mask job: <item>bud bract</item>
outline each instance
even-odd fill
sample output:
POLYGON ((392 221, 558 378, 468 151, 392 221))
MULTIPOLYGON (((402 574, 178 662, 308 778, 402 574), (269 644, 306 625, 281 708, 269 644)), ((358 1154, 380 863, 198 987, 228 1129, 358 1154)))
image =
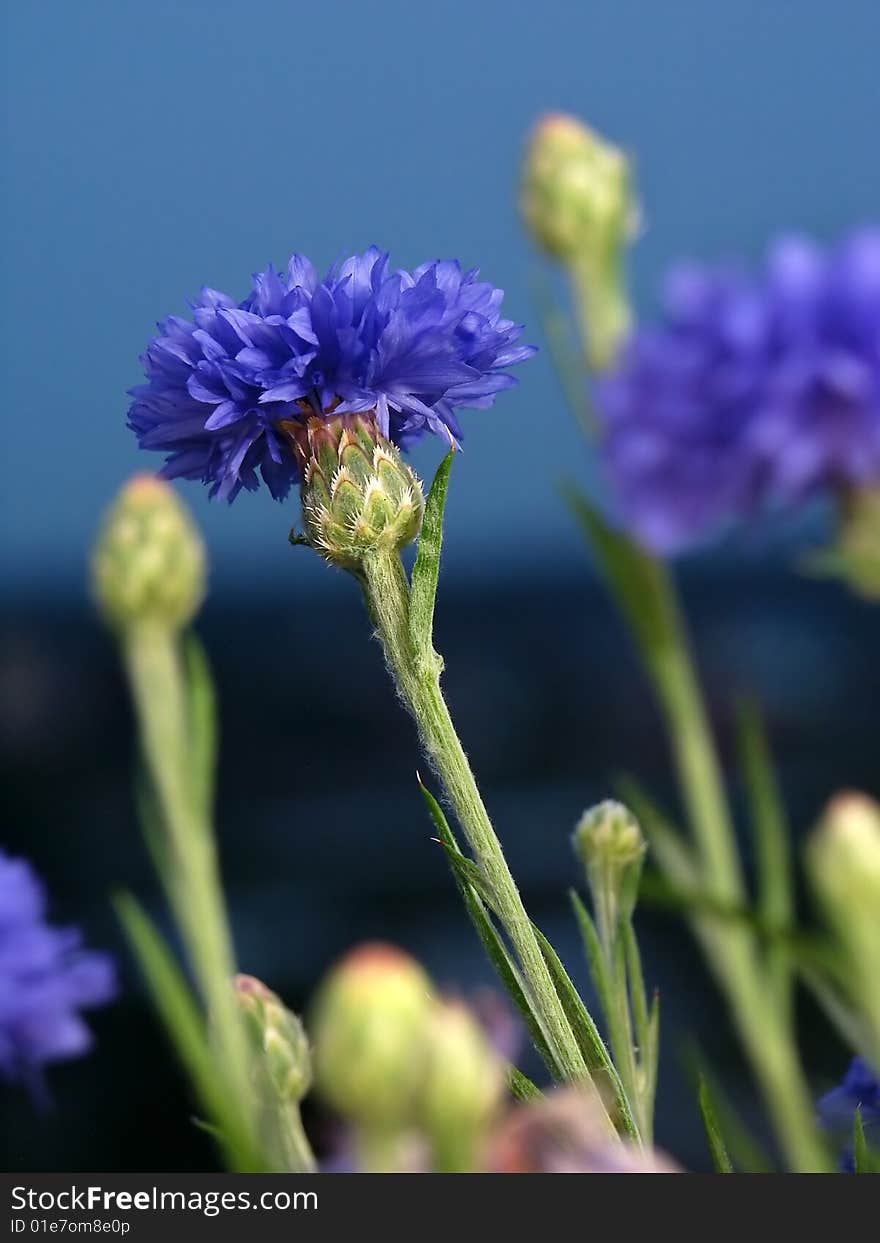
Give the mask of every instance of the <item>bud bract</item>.
POLYGON ((299 1018, 284 1006, 279 997, 255 977, 241 974, 235 977, 236 996, 257 1060, 257 1066, 276 1099, 283 1104, 298 1103, 308 1092, 311 1082, 311 1059, 307 1036, 299 1018))
POLYGON ((392 945, 366 944, 347 954, 331 971, 319 990, 309 1024, 315 1052, 316 1088, 330 1106, 343 1117, 369 1130, 403 1128, 412 1121, 425 1066, 425 1040, 433 1004, 431 982, 416 961, 392 945))
POLYGON ((303 517, 308 541, 328 562, 349 570, 357 569, 366 555, 378 550, 399 551, 418 537, 425 503, 420 481, 393 444, 381 434, 372 414, 312 417, 282 424, 301 460, 303 517))
POLYGON ((204 597, 206 568, 204 548, 199 532, 171 486, 153 475, 138 475, 122 489, 104 519, 91 559, 94 595, 107 621, 121 631, 146 622, 175 630, 181 629, 194 617, 204 597))

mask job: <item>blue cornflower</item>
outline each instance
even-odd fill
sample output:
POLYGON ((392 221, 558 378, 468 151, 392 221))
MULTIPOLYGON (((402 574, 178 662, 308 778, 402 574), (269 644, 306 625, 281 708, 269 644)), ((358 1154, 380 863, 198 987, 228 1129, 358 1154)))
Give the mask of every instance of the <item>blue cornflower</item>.
POLYGON ((46 896, 42 885, 26 861, 11 858, 0 850, 0 1074, 9 1079, 19 1079, 38 1089, 39 1073, 44 1064, 77 1056, 90 1048, 91 1036, 78 1010, 109 1001, 115 990, 113 966, 106 955, 84 951, 78 930, 51 928, 46 922, 46 896))
MULTIPOLYGON (((859 1107, 866 1138, 869 1144, 876 1143, 880 1135, 880 1079, 862 1058, 854 1057, 841 1083, 818 1100, 817 1111, 821 1125, 829 1132, 852 1138, 855 1112, 859 1107)), ((851 1145, 845 1149, 841 1168, 853 1172, 853 1155, 851 1145)))
POLYGON ((388 256, 374 247, 335 264, 321 281, 307 258, 294 254, 284 275, 270 267, 254 276, 251 293, 241 302, 206 287, 192 307, 192 320, 168 317, 142 359, 148 382, 134 389, 128 419, 142 447, 166 452, 165 476, 202 479, 214 494, 232 501, 242 488, 256 489, 258 471, 276 499, 282 499, 299 476, 299 464, 283 425, 310 415, 374 412, 381 434, 403 448, 428 431, 459 440, 458 407, 490 407, 497 393, 516 382, 505 370, 533 354, 533 348, 516 344, 522 328, 499 314, 503 293, 452 261, 429 262, 410 272, 390 269, 388 256))
POLYGON ((739 270, 685 265, 674 269, 666 285, 661 323, 635 331, 616 371, 596 388, 602 426, 604 459, 622 521, 642 543, 659 552, 674 552, 699 541, 730 522, 773 508, 787 507, 825 491, 839 493, 880 481, 880 228, 857 232, 827 253, 801 238, 787 237, 771 248, 760 274, 751 277, 739 270))

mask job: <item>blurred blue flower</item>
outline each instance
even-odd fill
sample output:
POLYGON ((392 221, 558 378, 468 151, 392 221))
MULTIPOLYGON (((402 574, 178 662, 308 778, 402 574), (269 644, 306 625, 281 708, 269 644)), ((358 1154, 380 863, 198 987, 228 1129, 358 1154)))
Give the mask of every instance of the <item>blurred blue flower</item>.
MULTIPOLYGON (((818 1101, 817 1111, 821 1125, 830 1132, 846 1137, 851 1141, 856 1108, 860 1108, 865 1135, 869 1144, 876 1144, 880 1133, 880 1079, 862 1058, 854 1057, 840 1085, 826 1094, 818 1101)), ((842 1168, 853 1172, 853 1156, 851 1142, 842 1155, 842 1168)))
POLYGON ((110 1001, 116 989, 111 959, 102 954, 84 951, 78 930, 52 928, 45 922, 46 896, 42 885, 26 861, 11 858, 0 850, 0 1074, 11 1080, 20 1079, 39 1091, 39 1070, 47 1063, 76 1056, 90 1048, 91 1034, 78 1013, 78 1009, 110 1001))
POLYGON ((335 264, 321 282, 307 258, 294 254, 284 275, 269 268, 253 277, 252 291, 242 303, 206 287, 194 305, 192 321, 170 316, 141 359, 149 382, 134 389, 128 419, 142 447, 166 452, 165 476, 202 479, 213 494, 232 500, 242 488, 257 489, 257 470, 275 498, 281 500, 298 477, 297 463, 281 424, 304 414, 375 411, 381 432, 403 448, 427 431, 457 440, 461 435, 455 412, 460 407, 490 407, 496 394, 516 382, 505 370, 532 355, 534 349, 516 344, 522 328, 499 315, 502 293, 450 260, 427 263, 410 272, 390 270, 388 256, 374 247, 335 264))
POLYGON ((597 403, 602 424, 604 459, 622 521, 642 543, 660 553, 674 552, 699 541, 735 519, 794 504, 822 492, 880 481, 880 229, 870 228, 854 234, 827 253, 801 238, 784 238, 769 251, 762 271, 753 278, 738 270, 684 265, 673 270, 666 285, 661 323, 635 331, 615 373, 597 385, 597 403))

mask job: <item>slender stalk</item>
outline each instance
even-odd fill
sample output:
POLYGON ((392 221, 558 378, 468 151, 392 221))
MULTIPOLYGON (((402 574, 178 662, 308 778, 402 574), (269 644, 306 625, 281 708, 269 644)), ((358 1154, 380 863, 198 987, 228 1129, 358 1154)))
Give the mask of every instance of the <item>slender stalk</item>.
MULTIPOLYGON (((672 584, 665 578, 664 584, 667 600, 664 640, 644 654, 665 715, 689 819, 702 861, 702 873, 712 896, 735 902, 743 900, 745 888, 720 767, 672 584)), ((795 1050, 791 1024, 776 1004, 750 929, 731 925, 720 935, 704 940, 704 947, 733 1013, 739 1034, 771 1111, 780 1141, 793 1170, 813 1171, 827 1169, 827 1157, 816 1133, 813 1102, 795 1050)))
POLYGON ((167 838, 162 876, 210 1022, 211 1034, 231 1093, 252 1136, 256 1134, 246 1038, 232 988, 235 965, 211 828, 198 808, 189 780, 187 710, 180 651, 174 635, 163 627, 145 624, 130 628, 125 634, 124 657, 133 693, 147 766, 160 806, 167 838))
POLYGON ((417 723, 425 751, 442 782, 489 890, 500 922, 515 951, 549 1045, 565 1078, 572 1081, 588 1079, 588 1070, 554 986, 514 880, 510 872, 444 700, 439 683, 440 662, 435 653, 415 653, 408 628, 409 586, 399 555, 376 552, 363 560, 361 582, 368 610, 384 649, 386 659, 400 696, 417 723))

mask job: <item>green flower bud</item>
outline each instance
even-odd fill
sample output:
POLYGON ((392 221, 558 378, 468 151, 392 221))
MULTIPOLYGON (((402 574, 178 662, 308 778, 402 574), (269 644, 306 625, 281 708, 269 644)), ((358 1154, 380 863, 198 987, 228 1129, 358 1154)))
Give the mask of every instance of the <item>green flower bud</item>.
POLYGON ((637 820, 625 806, 613 800, 606 800, 584 812, 574 831, 573 842, 575 851, 584 866, 603 941, 610 945, 615 935, 620 917, 629 918, 635 905, 642 863, 647 847, 645 839, 637 820))
POLYGON ((311 1086, 311 1061, 308 1040, 300 1019, 283 1005, 279 997, 255 977, 241 974, 235 977, 236 998, 245 1017, 246 1025, 257 1060, 258 1069, 275 1099, 283 1104, 296 1104, 304 1098, 311 1086))
POLYGON ((833 797, 807 844, 807 868, 811 882, 844 957, 843 977, 848 981, 852 1003, 865 1014, 871 1027, 876 1050, 880 1050, 880 992, 876 986, 880 976, 880 805, 863 793, 848 791, 833 797))
POLYGON ((592 366, 601 371, 611 363, 631 321, 623 277, 623 262, 626 246, 633 233, 637 217, 632 192, 629 162, 624 154, 573 117, 552 113, 539 122, 532 133, 524 164, 521 194, 521 209, 525 224, 538 246, 569 269, 575 292, 587 356, 592 366))
POLYGON ((506 1077, 504 1063, 492 1047, 483 1029, 467 1006, 456 1000, 436 1001, 432 1010, 427 1032, 425 1068, 420 1090, 419 1111, 420 1120, 432 1142, 437 1166, 444 1171, 466 1171, 474 1167, 487 1129, 497 1112, 505 1093, 506 1077))
POLYGON ((356 570, 370 552, 379 550, 398 551, 413 541, 419 533, 424 509, 424 499, 420 482, 397 448, 382 436, 372 414, 327 417, 285 422, 282 426, 291 439, 302 464, 302 501, 307 540, 328 562, 348 570, 356 570))
POLYGON ((316 998, 310 1026, 315 1052, 316 1088, 330 1106, 348 1120, 370 1130, 392 1130, 405 1127, 412 1121, 425 1065, 425 1041, 432 1010, 432 983, 415 960, 391 945, 366 944, 350 952, 331 970, 316 998))
POLYGON ((814 888, 837 924, 849 925, 852 919, 872 919, 880 925, 880 805, 866 795, 855 791, 844 791, 832 799, 808 844, 808 864, 814 888))
POLYGON ((629 163, 623 153, 575 118, 564 114, 551 114, 541 119, 532 132, 524 165, 521 198, 521 209, 527 227, 540 247, 553 257, 565 263, 575 262, 585 250, 600 251, 619 247, 630 233, 634 214, 631 200, 629 163))
POLYGON ((102 613, 111 626, 123 630, 146 622, 174 630, 182 629, 194 617, 205 595, 205 550, 199 532, 171 487, 159 478, 147 474, 135 476, 120 492, 106 516, 93 551, 92 564, 93 590, 102 613))

